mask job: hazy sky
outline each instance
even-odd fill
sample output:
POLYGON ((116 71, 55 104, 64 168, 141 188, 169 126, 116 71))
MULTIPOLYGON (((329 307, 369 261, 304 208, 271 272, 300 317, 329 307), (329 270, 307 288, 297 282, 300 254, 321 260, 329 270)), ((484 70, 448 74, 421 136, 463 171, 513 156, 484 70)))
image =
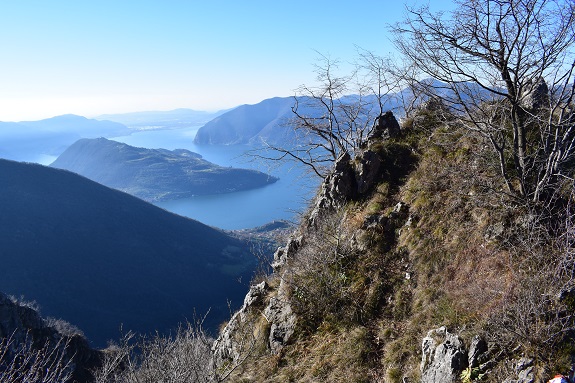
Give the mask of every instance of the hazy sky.
MULTIPOLYGON (((344 61, 354 59, 356 45, 382 55, 392 51, 386 25, 401 19, 405 9, 404 2, 383 0, 290 0, 137 0, 0 0, 0 121, 14 121, 39 119, 69 113, 91 116, 108 113, 185 108, 213 110, 254 103, 273 96, 291 96, 299 85, 313 83, 312 65, 318 57, 316 51, 344 61)), ((445 0, 431 0, 433 8, 449 7, 452 2, 445 0)), ((423 4, 427 1, 408 0, 406 4, 423 4)))

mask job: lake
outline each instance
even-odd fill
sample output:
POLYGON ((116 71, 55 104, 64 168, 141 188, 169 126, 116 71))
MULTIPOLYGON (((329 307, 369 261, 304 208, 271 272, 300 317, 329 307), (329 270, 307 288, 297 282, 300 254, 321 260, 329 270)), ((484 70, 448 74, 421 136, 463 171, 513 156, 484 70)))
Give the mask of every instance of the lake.
POLYGON ((245 145, 226 146, 196 145, 192 142, 200 126, 175 129, 162 129, 138 130, 127 136, 110 138, 136 147, 174 149, 186 149, 200 154, 207 160, 219 165, 255 169, 279 177, 279 181, 261 188, 232 193, 202 196, 159 202, 156 205, 174 213, 195 219, 206 224, 228 230, 257 227, 272 221, 283 219, 297 222, 301 213, 305 210, 319 183, 318 178, 309 174, 302 167, 295 167, 291 164, 267 163, 261 160, 257 160, 245 154, 253 147, 245 145))

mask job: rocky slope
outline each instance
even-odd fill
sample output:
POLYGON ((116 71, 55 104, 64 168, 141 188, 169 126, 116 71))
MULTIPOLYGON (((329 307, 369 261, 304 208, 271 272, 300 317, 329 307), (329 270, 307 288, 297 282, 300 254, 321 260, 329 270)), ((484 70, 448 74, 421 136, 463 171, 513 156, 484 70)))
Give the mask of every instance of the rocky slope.
POLYGON ((272 275, 255 282, 246 296, 242 308, 234 314, 213 346, 217 363, 231 381, 283 382, 288 381, 333 382, 449 382, 500 381, 525 383, 546 381, 556 372, 568 374, 573 354, 571 345, 575 327, 573 313, 573 241, 561 239, 571 231, 560 224, 566 218, 557 211, 550 217, 513 202, 500 192, 501 184, 483 138, 456 128, 444 129, 445 110, 439 113, 433 104, 426 104, 400 128, 392 117, 367 141, 353 159, 345 155, 336 162, 332 174, 325 179, 313 207, 284 246, 275 251, 272 275))
POLYGON ((277 178, 258 171, 218 166, 203 159, 199 154, 183 149, 174 150, 138 148, 103 138, 78 140, 62 153, 50 166, 71 171, 109 187, 123 191, 148 201, 156 201, 189 197, 196 195, 216 194, 247 190, 260 187, 276 182, 277 178))

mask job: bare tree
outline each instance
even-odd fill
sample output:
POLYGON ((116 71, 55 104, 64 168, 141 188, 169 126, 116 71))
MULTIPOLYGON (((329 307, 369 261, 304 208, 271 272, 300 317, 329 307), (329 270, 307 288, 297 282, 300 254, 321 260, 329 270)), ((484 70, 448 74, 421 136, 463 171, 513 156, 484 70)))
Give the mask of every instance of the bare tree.
POLYGON ((292 160, 309 167, 318 177, 325 178, 331 168, 331 164, 346 153, 353 157, 354 153, 372 129, 375 118, 383 114, 385 109, 392 109, 396 104, 389 96, 399 88, 399 83, 393 75, 389 59, 378 56, 370 52, 359 49, 359 60, 354 64, 350 74, 342 75, 338 74, 339 62, 321 54, 315 68, 317 85, 303 85, 298 88, 294 98, 293 117, 286 122, 287 126, 295 131, 296 141, 283 146, 267 144, 267 150, 256 153, 258 157, 276 160, 292 160))
POLYGON ((569 0, 457 0, 457 9, 448 15, 431 13, 428 7, 408 9, 408 16, 403 22, 392 27, 398 48, 420 73, 419 79, 426 77, 433 79, 419 82, 435 95, 443 98, 458 114, 462 123, 486 137, 497 155, 501 174, 509 193, 524 200, 538 201, 547 198, 555 183, 563 177, 571 177, 570 164, 575 156, 575 132, 573 112, 574 81, 575 3, 569 0))

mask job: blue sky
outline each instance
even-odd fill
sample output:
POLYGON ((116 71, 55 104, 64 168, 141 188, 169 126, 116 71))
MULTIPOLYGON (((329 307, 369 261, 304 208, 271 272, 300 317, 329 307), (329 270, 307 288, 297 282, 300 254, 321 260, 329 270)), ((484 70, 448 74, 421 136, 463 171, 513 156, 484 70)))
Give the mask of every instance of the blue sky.
MULTIPOLYGON (((393 51, 386 25, 401 20, 406 4, 425 4, 427 1, 295 0, 290 1, 250 0, 140 0, 136 1, 122 0, 0 0, 0 45, 2 52, 0 63, 0 121, 14 121, 38 119, 68 113, 90 116, 109 113, 186 108, 201 110, 214 110, 255 103, 273 96, 291 96, 299 85, 314 83, 313 66, 319 52, 344 62, 353 60, 357 45, 382 56, 393 51)), ((445 9, 451 6, 451 0, 433 0, 432 9, 445 9)))

